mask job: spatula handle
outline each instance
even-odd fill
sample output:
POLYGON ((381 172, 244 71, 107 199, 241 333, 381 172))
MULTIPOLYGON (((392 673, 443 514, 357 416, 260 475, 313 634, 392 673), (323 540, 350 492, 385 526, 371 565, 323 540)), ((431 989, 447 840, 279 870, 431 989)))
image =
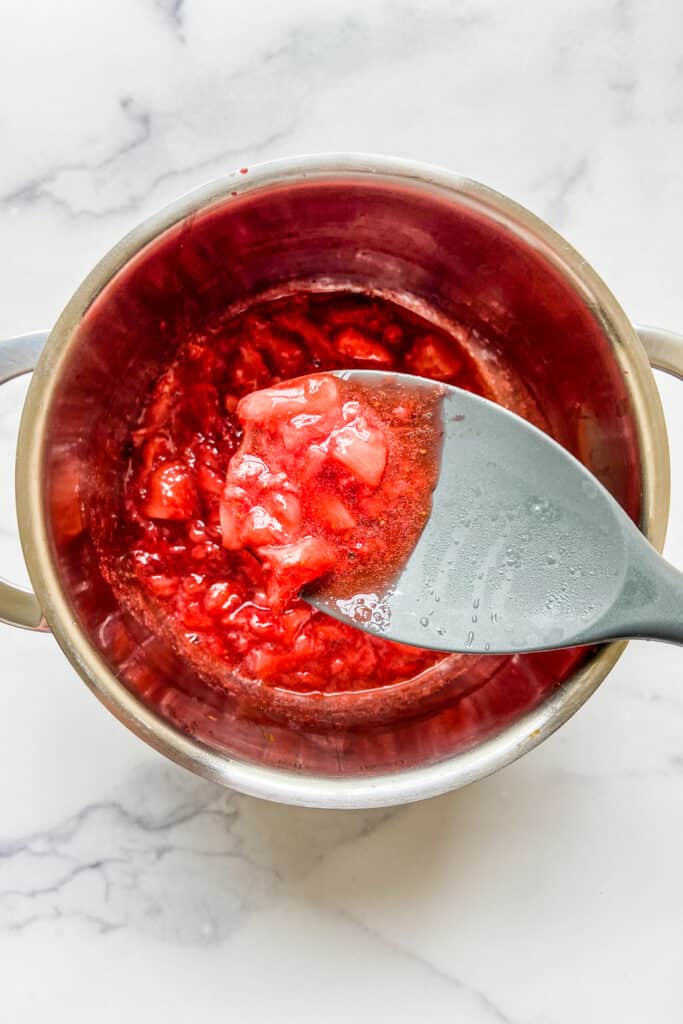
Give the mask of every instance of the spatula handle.
POLYGON ((638 638, 658 640, 683 645, 683 574, 658 554, 645 538, 634 528, 628 551, 629 565, 619 597, 598 627, 605 639, 626 638, 638 638))

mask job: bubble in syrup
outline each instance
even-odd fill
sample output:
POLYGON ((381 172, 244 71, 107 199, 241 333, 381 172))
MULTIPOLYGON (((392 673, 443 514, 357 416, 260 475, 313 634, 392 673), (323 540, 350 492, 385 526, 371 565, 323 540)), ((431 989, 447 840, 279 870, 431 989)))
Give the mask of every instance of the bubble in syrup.
POLYGON ((473 602, 473 607, 474 609, 478 609, 480 605, 480 600, 479 598, 475 598, 473 602))
POLYGON ((528 500, 526 504, 526 509, 528 513, 537 517, 544 522, 551 523, 556 522, 562 518, 562 512, 558 509, 549 501, 538 497, 535 497, 528 500))
POLYGON ((518 549, 512 546, 508 546, 506 549, 505 558, 505 564, 511 567, 519 567, 522 561, 521 554, 518 549))
POLYGON ((429 625, 429 620, 426 616, 422 616, 419 621, 421 626, 426 627, 429 625))
POLYGON ((467 634, 466 646, 469 647, 471 646, 474 640, 474 633, 475 632, 471 631, 467 634))

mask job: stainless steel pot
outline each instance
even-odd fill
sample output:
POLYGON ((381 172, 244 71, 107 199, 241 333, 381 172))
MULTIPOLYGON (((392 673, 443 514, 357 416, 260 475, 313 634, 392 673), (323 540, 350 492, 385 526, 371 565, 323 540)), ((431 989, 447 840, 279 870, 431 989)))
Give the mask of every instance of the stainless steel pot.
POLYGON ((669 505, 669 460, 665 423, 650 364, 683 378, 683 337, 650 328, 634 329, 602 280, 560 236, 519 205, 477 183, 426 165, 386 157, 330 155, 277 161, 229 176, 181 198, 134 230, 101 260, 72 298, 53 329, 0 343, 0 383, 35 369, 24 409, 17 451, 17 502, 22 544, 34 594, 0 581, 0 620, 33 630, 51 630, 81 677, 123 723, 161 752, 199 774, 253 795, 294 804, 333 807, 379 806, 416 800, 462 786, 501 768, 537 745, 568 719, 594 691, 620 656, 625 644, 609 644, 576 661, 558 684, 551 679, 498 716, 495 701, 478 705, 449 681, 429 686, 429 700, 408 727, 412 756, 403 758, 398 723, 410 718, 417 690, 399 686, 384 709, 381 731, 371 728, 376 708, 372 694, 345 694, 332 704, 326 731, 308 721, 305 699, 283 704, 271 725, 263 705, 221 704, 183 677, 184 670, 116 606, 97 570, 79 508, 87 491, 106 504, 118 487, 106 460, 136 411, 148 377, 169 347, 168 323, 198 324, 212 308, 243 303, 295 280, 332 286, 375 287, 438 310, 446 318, 464 313, 493 335, 533 390, 554 397, 549 428, 603 479, 659 549, 663 546, 669 505), (463 730, 462 706, 478 707, 477 729, 463 730), (461 729, 451 747, 443 743, 443 721, 461 729), (391 759, 376 753, 392 738, 391 759), (441 729, 436 743, 431 713, 441 729), (359 755, 357 731, 365 729, 359 755))

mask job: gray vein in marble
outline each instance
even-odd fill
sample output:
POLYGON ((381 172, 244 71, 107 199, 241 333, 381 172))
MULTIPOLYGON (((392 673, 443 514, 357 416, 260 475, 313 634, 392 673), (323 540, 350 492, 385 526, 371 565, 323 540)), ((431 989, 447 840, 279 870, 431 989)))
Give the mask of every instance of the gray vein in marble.
POLYGON ((186 42, 184 23, 184 16, 185 0, 154 0, 154 5, 161 13, 178 41, 184 45, 186 42))
MULTIPOLYGON (((12 192, 0 197, 0 205, 12 206, 42 202, 62 212, 72 220, 95 219, 134 212, 140 208, 161 184, 177 179, 181 179, 201 171, 209 171, 228 161, 239 163, 248 156, 250 161, 269 151, 270 147, 287 137, 295 127, 293 122, 281 130, 276 131, 249 147, 247 153, 242 146, 228 147, 196 161, 158 174, 139 191, 132 191, 124 201, 108 205, 102 209, 80 208, 70 200, 59 195, 59 182, 64 175, 79 174, 95 177, 109 168, 125 160, 126 156, 143 145, 152 135, 152 114, 138 112, 136 120, 145 132, 95 163, 80 162, 58 165, 43 176, 12 192)), ((132 106, 132 99, 121 100, 121 107, 132 106)), ((225 170, 234 168, 230 165, 225 170)))
POLYGON ((306 877, 331 849, 373 831, 390 815, 391 811, 321 812, 283 807, 249 798, 199 780, 175 767, 154 764, 137 773, 114 799, 93 803, 48 829, 0 843, 0 931, 22 931, 44 921, 85 925, 99 933, 131 928, 168 942, 203 945, 221 941, 247 916, 275 899, 285 887, 306 877))
MULTIPOLYGON (((293 134, 305 112, 326 87, 365 70, 449 47, 468 37, 472 30, 487 25, 491 15, 479 5, 463 3, 421 13, 406 5, 383 4, 379 18, 346 16, 309 18, 289 28, 280 44, 270 46, 227 73, 221 68, 208 68, 183 80, 188 71, 184 65, 177 84, 187 88, 181 113, 175 106, 175 96, 169 96, 165 104, 152 107, 129 96, 118 102, 128 128, 129 139, 116 145, 101 158, 57 163, 0 196, 0 204, 12 209, 24 204, 46 203, 71 218, 98 217, 135 212, 146 204, 160 184, 176 178, 191 179, 195 173, 227 170, 226 161, 247 164, 257 158, 273 155, 273 148, 293 134), (196 159, 174 157, 172 168, 157 170, 168 162, 168 152, 199 153, 196 159), (232 144, 221 146, 215 124, 221 123, 232 144)), ((182 22, 182 7, 166 1, 162 9, 182 22)))
POLYGON ((624 74, 624 75, 617 77, 608 83, 608 88, 614 97, 622 121, 631 121, 634 115, 637 84, 635 77, 624 74))
POLYGON ((352 914, 335 905, 334 909, 337 914, 393 952, 408 961, 421 967, 430 975, 446 983, 459 993, 472 1000, 472 1009, 480 1012, 485 1020, 505 1024, 516 1024, 513 1020, 483 992, 452 973, 444 971, 417 953, 392 940, 352 914))
POLYGON ((570 215, 571 201, 577 190, 581 188, 589 173, 589 161, 587 156, 583 155, 568 167, 557 168, 552 174, 544 177, 533 186, 534 191, 546 193, 547 197, 543 203, 542 216, 557 229, 562 228, 570 215))

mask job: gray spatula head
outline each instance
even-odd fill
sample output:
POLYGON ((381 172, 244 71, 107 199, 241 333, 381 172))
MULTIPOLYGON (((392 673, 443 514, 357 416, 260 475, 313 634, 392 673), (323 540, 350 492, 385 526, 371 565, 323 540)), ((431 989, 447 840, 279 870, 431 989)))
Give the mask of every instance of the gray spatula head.
POLYGON ((439 650, 478 653, 522 652, 586 644, 618 637, 640 636, 683 643, 683 576, 658 555, 603 486, 573 456, 537 428, 495 404, 463 390, 406 375, 369 371, 342 371, 338 375, 369 386, 386 389, 400 385, 440 390, 443 431, 439 476, 430 517, 406 565, 388 588, 341 598, 330 588, 303 595, 312 605, 363 630, 406 643, 439 650))

